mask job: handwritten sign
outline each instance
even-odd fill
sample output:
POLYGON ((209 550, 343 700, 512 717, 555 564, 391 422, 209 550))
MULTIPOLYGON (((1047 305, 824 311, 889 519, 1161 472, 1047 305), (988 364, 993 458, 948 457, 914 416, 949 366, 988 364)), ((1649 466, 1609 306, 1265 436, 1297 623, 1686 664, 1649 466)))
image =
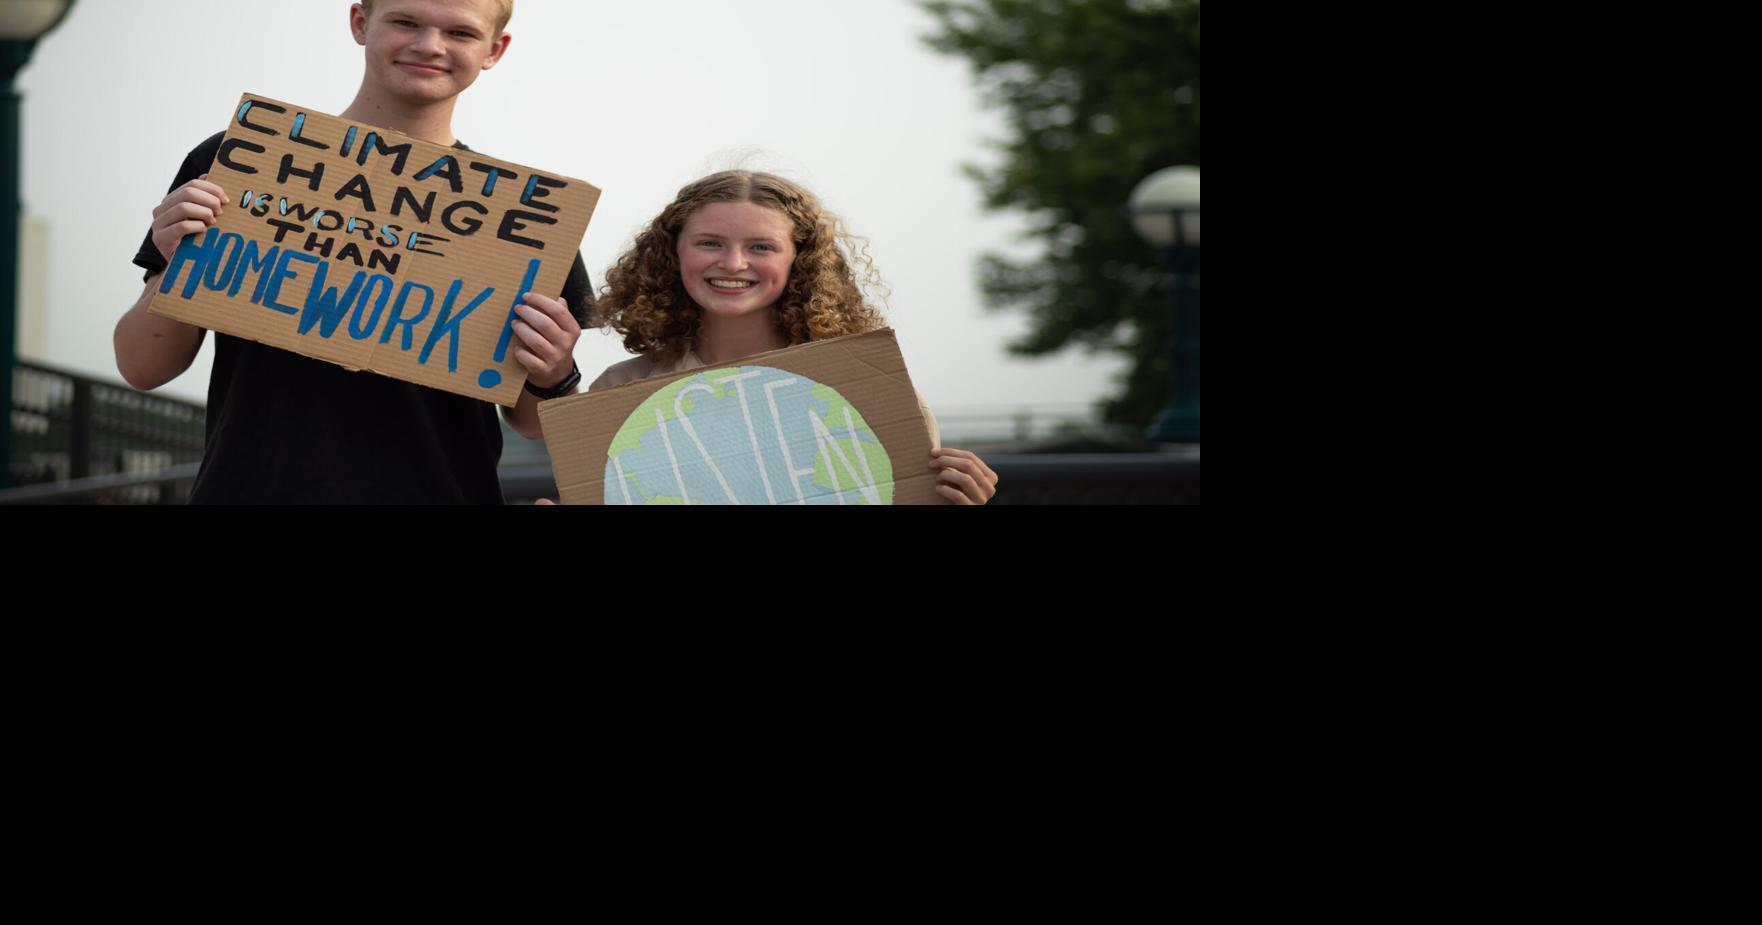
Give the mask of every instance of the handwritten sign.
POLYGON ((218 225, 184 238, 172 256, 149 312, 342 365, 510 406, 517 402, 526 373, 512 355, 514 307, 526 291, 559 296, 601 192, 589 183, 342 119, 249 93, 242 96, 208 177, 229 196, 218 225))
POLYGON ((892 330, 883 330, 760 354, 732 364, 651 378, 611 389, 540 403, 539 411, 562 501, 583 504, 763 504, 841 505, 942 504, 928 468, 931 438, 892 330))

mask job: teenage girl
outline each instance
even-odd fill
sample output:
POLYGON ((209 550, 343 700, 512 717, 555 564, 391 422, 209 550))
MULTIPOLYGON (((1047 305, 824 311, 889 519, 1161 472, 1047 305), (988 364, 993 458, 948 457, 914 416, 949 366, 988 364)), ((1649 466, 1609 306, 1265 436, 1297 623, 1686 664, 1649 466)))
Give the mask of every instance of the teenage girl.
MULTIPOLYGON (((876 330, 885 325, 880 313, 865 301, 851 260, 864 267, 863 282, 880 283, 866 252, 810 192, 785 179, 766 173, 727 170, 690 183, 637 237, 634 245, 608 273, 596 314, 601 323, 622 334, 626 348, 639 356, 610 367, 591 384, 590 390, 615 386, 644 378, 735 361, 751 355, 821 339, 876 330)), ((936 472, 937 491, 954 504, 986 504, 994 494, 998 477, 975 453, 941 447, 935 419, 923 408, 933 447, 929 467, 936 472)))

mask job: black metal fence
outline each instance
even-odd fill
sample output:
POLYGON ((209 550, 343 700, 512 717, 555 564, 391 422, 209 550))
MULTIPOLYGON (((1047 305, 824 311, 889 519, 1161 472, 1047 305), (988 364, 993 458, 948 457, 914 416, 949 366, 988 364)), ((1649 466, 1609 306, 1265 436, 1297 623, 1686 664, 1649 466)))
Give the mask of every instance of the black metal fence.
POLYGON ((36 499, 57 503, 179 504, 186 502, 204 446, 205 409, 199 404, 138 392, 128 387, 37 364, 19 363, 13 368, 12 458, 8 461, 15 500, 27 502, 36 499), (34 486, 44 490, 36 492, 18 491, 34 486))

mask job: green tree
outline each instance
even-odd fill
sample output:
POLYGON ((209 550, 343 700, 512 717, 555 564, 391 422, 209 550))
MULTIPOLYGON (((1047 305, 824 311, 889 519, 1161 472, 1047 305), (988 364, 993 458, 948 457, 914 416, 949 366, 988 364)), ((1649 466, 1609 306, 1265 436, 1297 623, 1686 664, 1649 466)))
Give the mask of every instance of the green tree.
POLYGON ((1166 401, 1170 374, 1168 278, 1152 248, 1136 236, 1123 209, 1137 182, 1163 166, 1200 164, 1200 0, 928 0, 919 4, 936 20, 937 30, 925 39, 932 48, 969 60, 986 103, 1004 110, 1010 137, 992 142, 1004 158, 993 170, 967 165, 966 170, 981 186, 986 209, 1024 211, 1044 252, 1039 260, 1024 262, 989 253, 980 259, 980 285, 989 308, 1027 312, 1032 330, 1008 348, 1019 355, 1044 355, 1074 346, 1094 351, 1120 351, 1131 359, 1121 391, 1105 403, 1106 419, 1135 426, 1147 425, 1166 401))

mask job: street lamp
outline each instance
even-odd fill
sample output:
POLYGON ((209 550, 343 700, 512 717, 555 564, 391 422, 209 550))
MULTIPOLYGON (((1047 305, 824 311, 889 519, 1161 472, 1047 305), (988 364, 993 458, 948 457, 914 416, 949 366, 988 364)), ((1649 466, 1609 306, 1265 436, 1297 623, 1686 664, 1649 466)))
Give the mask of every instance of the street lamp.
POLYGON ((1148 437, 1152 442, 1200 444, 1200 170, 1196 167, 1178 166, 1158 170, 1139 183, 1130 196, 1128 206, 1136 232, 1155 247, 1172 275, 1171 293, 1173 330, 1170 339, 1171 375, 1168 401, 1149 429, 1148 437))
POLYGON ((0 76, 4 82, 4 94, 0 96, 0 416, 0 489, 12 485, 12 428, 13 380, 16 352, 19 240, 21 212, 20 192, 20 98, 12 81, 28 62, 36 42, 62 21, 74 0, 0 0, 0 76))

